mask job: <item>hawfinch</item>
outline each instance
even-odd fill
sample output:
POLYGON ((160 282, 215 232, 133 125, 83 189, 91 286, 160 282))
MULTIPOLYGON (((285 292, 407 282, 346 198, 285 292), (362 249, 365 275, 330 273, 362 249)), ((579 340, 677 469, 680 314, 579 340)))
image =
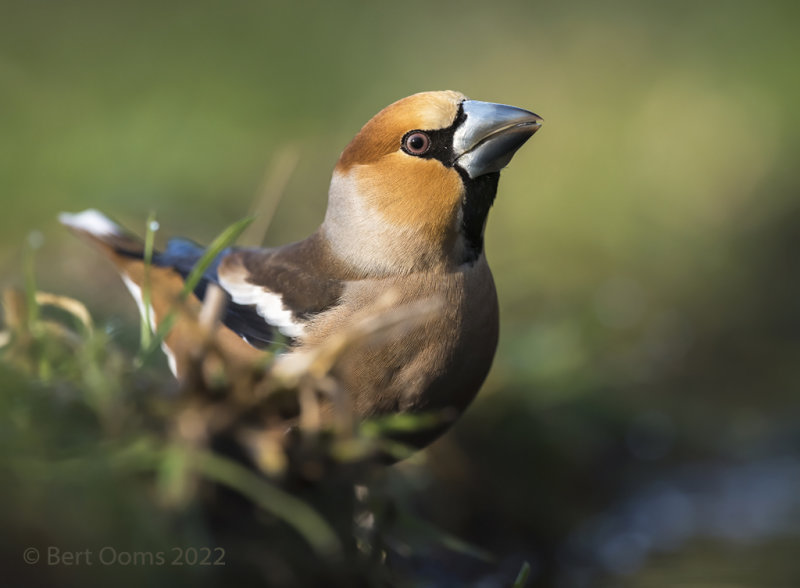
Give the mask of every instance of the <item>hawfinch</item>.
MULTIPOLYGON (((435 303, 421 319, 409 318, 408 326, 345 346, 331 369, 359 419, 402 412, 461 414, 476 394, 490 369, 498 338, 498 304, 494 283, 484 252, 484 227, 496 194, 500 172, 516 152, 541 126, 542 119, 528 110, 473 100, 451 90, 416 94, 393 103, 368 121, 341 154, 332 176, 324 222, 308 239, 272 249, 232 248, 223 251, 205 273, 189 302, 199 307, 213 283, 226 294, 227 303, 221 317, 220 337, 244 356, 279 339, 288 343, 278 363, 312 352, 365 317, 381 316, 428 301, 435 303)), ((76 214, 61 214, 60 221, 104 250, 114 262, 143 313, 147 311, 141 296, 145 270, 142 241, 93 209, 76 214)), ((188 240, 172 239, 163 252, 154 252, 149 270, 150 316, 155 325, 169 312, 188 274, 205 250, 188 240)), ((180 338, 192 336, 176 324, 162 345, 179 380, 186 371, 180 338)), ((428 442, 447 427, 442 425, 423 441, 428 442)))

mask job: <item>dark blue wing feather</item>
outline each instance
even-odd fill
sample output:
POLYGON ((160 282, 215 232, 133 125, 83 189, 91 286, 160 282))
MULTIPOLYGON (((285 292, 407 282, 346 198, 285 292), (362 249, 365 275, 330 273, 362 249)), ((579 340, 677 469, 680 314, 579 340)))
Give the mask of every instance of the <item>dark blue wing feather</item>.
MULTIPOLYGON (((227 294, 227 304, 222 320, 223 324, 239 335, 252 345, 259 348, 264 348, 280 338, 275 329, 260 316, 253 305, 242 305, 234 303, 227 294)), ((153 258, 153 264, 174 269, 185 279, 205 251, 203 247, 188 239, 176 238, 169 241, 164 252, 154 253, 153 258)), ((207 269, 203 277, 194 290, 194 294, 202 301, 205 295, 209 283, 219 285, 217 272, 221 259, 232 250, 228 249, 222 251, 207 269)))

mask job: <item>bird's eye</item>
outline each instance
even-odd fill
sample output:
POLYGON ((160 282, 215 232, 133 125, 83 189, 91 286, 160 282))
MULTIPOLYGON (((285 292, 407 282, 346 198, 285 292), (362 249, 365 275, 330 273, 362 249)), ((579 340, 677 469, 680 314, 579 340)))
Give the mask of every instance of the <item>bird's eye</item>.
POLYGON ((422 132, 417 131, 410 134, 404 139, 404 147, 407 152, 412 155, 421 155, 428 151, 430 144, 430 139, 428 135, 422 132))

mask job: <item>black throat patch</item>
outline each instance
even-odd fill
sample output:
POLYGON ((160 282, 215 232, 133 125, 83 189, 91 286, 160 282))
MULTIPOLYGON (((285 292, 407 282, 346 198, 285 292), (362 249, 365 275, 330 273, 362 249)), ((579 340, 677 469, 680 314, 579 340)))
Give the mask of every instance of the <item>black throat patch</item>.
POLYGON ((479 176, 473 179, 469 178, 468 174, 456 166, 460 173, 466 189, 461 205, 462 218, 461 227, 465 239, 466 247, 465 257, 461 263, 474 263, 480 256, 483 250, 483 234, 488 214, 496 196, 500 172, 494 172, 479 176))

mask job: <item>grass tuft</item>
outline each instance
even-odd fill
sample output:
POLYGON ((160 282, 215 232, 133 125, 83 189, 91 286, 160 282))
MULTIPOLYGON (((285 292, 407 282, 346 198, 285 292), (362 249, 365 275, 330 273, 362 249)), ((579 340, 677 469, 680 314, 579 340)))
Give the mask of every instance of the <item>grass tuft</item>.
MULTIPOLYGON (((192 323, 189 330, 205 337, 191 352, 193 370, 182 384, 142 361, 161 344, 175 318, 146 338, 152 327, 142 318, 142 341, 138 352, 124 350, 80 301, 37 290, 32 246, 25 252, 26 289, 4 291, 5 329, 0 335, 0 373, 10 384, 0 398, 0 476, 9 481, 0 490, 0 520, 11 539, 25 545, 132 545, 139 550, 158 550, 170 546, 203 545, 224 550, 227 560, 221 575, 204 577, 202 585, 224 586, 228 572, 243 582, 285 586, 395 585, 413 577, 413 569, 400 564, 418 549, 424 554, 433 545, 484 563, 493 561, 491 554, 405 512, 397 505, 391 485, 385 485, 385 459, 403 459, 414 451, 403 443, 404 437, 441 424, 448 414, 401 415, 357 423, 345 392, 331 374, 342 351, 423 319, 438 308, 436 301, 363 318, 352 331, 344 332, 312 354, 278 371, 274 365, 279 346, 244 362, 228 356, 215 339, 224 300, 209 290, 205 306, 188 314, 182 306, 218 254, 234 242, 251 221, 249 217, 223 230, 193 269, 171 315, 192 323), (31 539, 29 529, 43 526, 43 532, 31 539), (371 488, 368 500, 356 488, 371 488), (68 504, 52 497, 71 497, 68 504)), ((198 585, 191 570, 169 569, 170 585, 198 585)), ((155 218, 149 217, 145 257, 152 263, 155 218)), ((88 581, 91 568, 71 570, 76 578, 56 582, 88 581)), ((37 584, 39 568, 25 567, 21 577, 37 584)), ((114 578, 114 582, 137 583, 135 576, 114 578)), ((149 283, 143 289, 147 305, 149 283)))

